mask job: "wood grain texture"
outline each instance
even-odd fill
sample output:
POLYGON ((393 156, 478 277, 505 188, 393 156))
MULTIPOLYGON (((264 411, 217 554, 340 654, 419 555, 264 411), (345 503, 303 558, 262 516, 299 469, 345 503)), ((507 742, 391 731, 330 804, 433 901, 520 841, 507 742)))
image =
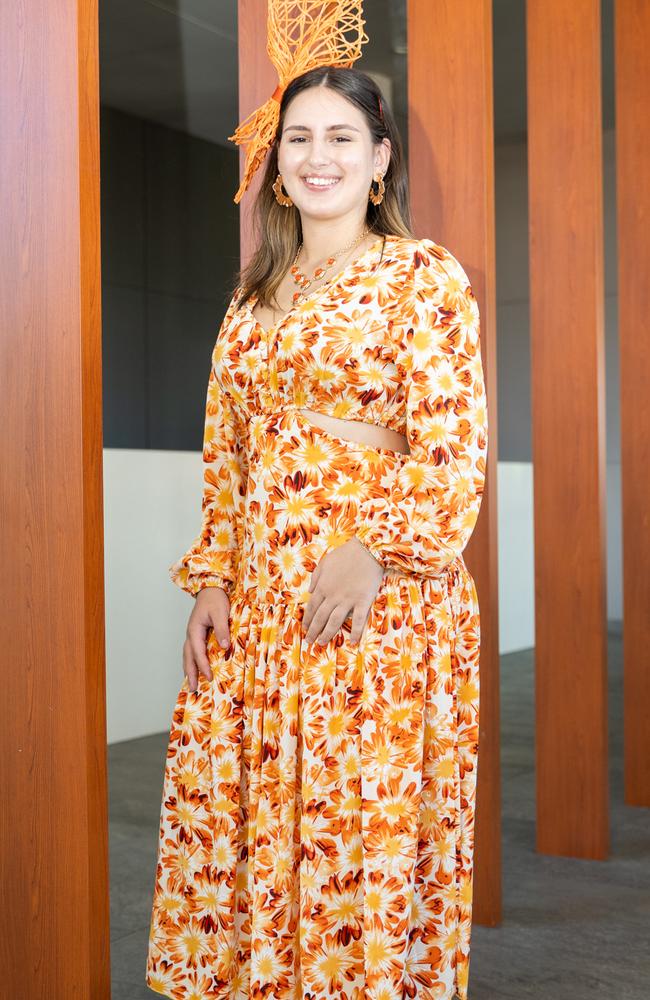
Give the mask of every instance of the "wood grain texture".
POLYGON ((481 617, 481 674, 479 760, 475 842, 474 921, 492 926, 501 921, 501 795, 500 772, 497 534, 497 451, 495 229, 492 79, 492 4, 487 0, 407 0, 409 135, 409 172, 414 222, 417 237, 428 237, 448 248, 465 268, 479 304, 481 320, 481 348, 488 404, 489 441, 486 485, 477 525, 463 556, 476 583, 481 617))
POLYGON ((620 370, 623 569, 625 798, 629 805, 650 806, 650 588, 650 514, 647 489, 650 478, 650 299, 650 245, 647 234, 650 215, 650 130, 647 125, 650 105, 650 4, 645 0, 617 0, 615 7, 615 57, 618 295, 620 370))
POLYGON ((0 582, 5 716, 0 771, 3 800, 1 840, 3 996, 60 1000, 109 1000, 109 947, 103 575, 102 552, 101 321, 99 235, 98 17, 96 0, 26 2, 0 5, 0 34, 2 38, 0 180, 3 191, 3 236, 0 253, 0 397, 3 401, 0 531, 3 574, 0 582))
MULTIPOLYGON (((248 115, 267 100, 275 90, 278 82, 277 72, 266 51, 267 31, 266 27, 267 13, 267 0, 238 0, 239 122, 243 122, 248 115)), ((261 165, 254 176, 240 203, 240 229, 241 267, 246 266, 258 241, 252 218, 252 206, 262 179, 265 164, 261 165)), ((240 146, 240 177, 242 177, 246 151, 240 146)), ((234 134, 235 126, 230 134, 234 134)))
POLYGON ((534 478, 537 801, 537 847, 541 852, 604 859, 609 850, 606 659, 605 389, 600 27, 599 0, 527 0, 528 143, 532 426, 534 478))

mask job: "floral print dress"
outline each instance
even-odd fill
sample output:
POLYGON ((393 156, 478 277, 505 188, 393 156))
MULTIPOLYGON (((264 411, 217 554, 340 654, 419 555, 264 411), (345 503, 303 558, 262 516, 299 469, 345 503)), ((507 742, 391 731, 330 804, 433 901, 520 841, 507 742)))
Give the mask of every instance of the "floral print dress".
POLYGON ((184 678, 173 712, 165 770, 146 980, 151 990, 177 1000, 403 1000, 467 1000, 479 722, 479 610, 476 588, 461 555, 477 521, 486 472, 487 410, 480 348, 478 307, 466 274, 451 252, 431 240, 389 236, 378 241, 265 332, 252 313, 255 298, 237 308, 235 292, 214 347, 206 404, 202 530, 191 548, 169 568, 173 582, 193 596, 203 587, 222 587, 229 594, 231 646, 225 651, 208 632, 211 681, 200 674, 196 694, 184 678), (301 626, 311 574, 325 553, 356 535, 385 569, 359 644, 350 642, 351 619, 324 645, 306 643, 301 626), (322 430, 301 409, 390 428, 407 436, 410 453, 358 443, 322 430))

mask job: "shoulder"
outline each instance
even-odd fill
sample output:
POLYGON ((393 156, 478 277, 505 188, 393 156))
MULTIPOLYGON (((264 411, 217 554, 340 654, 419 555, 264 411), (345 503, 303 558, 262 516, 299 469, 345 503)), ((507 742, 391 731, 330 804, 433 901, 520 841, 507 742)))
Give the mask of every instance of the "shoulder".
POLYGON ((429 238, 422 238, 414 242, 410 286, 415 308, 434 308, 438 311, 443 310, 445 314, 463 315, 475 325, 479 322, 478 305, 467 273, 458 259, 451 250, 429 238))
POLYGON ((392 236, 391 256, 401 267, 409 284, 417 290, 431 289, 437 285, 453 282, 464 291, 471 290, 469 278, 461 263, 451 250, 430 238, 416 238, 392 236))
POLYGON ((479 308, 466 271, 452 251, 430 238, 404 240, 404 252, 408 253, 410 262, 402 299, 402 314, 408 324, 416 324, 425 328, 434 327, 445 329, 461 330, 472 339, 477 339, 480 325, 479 308))
POLYGON ((417 241, 417 245, 414 249, 414 276, 417 284, 426 284, 436 280, 448 284, 453 283, 459 291, 471 291, 470 281, 466 272, 458 259, 451 250, 429 238, 424 238, 417 241))

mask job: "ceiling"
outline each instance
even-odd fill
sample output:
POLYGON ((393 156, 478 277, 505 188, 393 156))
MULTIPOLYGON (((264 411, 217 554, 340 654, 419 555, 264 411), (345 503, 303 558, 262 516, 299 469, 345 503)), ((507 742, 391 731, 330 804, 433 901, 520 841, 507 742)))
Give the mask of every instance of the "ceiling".
MULTIPOLYGON (((228 138, 238 125, 237 0, 100 0, 100 75, 101 103, 234 149, 228 138)), ((497 141, 526 137, 525 45, 525 0, 493 0, 495 131, 497 141)), ((375 77, 399 121, 406 114, 406 0, 366 0, 364 7, 365 29, 370 38, 356 66, 375 77)), ((605 129, 614 127, 612 18, 612 0, 602 0, 603 46, 603 120, 605 129)), ((436 39, 431 40, 431 56, 435 57, 436 39)), ((265 33, 266 25, 260 21, 259 30, 265 33)))

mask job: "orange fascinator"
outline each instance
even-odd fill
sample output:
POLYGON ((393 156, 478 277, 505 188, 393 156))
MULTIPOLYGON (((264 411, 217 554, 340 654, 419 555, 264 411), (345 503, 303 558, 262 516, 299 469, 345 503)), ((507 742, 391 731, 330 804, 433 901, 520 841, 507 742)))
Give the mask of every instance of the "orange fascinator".
POLYGON ((327 65, 349 68, 361 56, 361 46, 369 40, 363 29, 362 4, 360 0, 268 0, 267 39, 267 52, 277 70, 279 83, 271 97, 240 124, 229 140, 246 147, 244 177, 234 198, 234 203, 239 203, 274 139, 278 128, 280 105, 283 93, 291 80, 314 68, 327 65))

